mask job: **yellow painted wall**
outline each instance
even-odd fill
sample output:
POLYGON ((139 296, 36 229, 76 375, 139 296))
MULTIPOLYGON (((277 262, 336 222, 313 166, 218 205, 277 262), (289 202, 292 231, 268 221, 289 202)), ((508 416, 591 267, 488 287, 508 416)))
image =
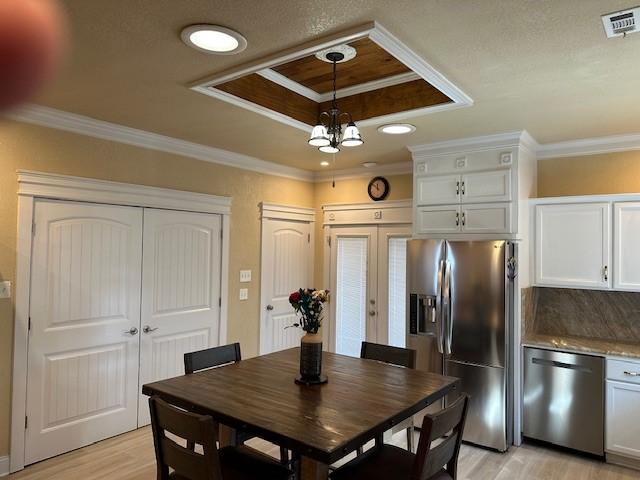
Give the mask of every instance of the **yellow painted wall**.
POLYGON ((579 157, 548 159, 538 161, 538 196, 543 197, 577 195, 628 193, 640 193, 640 151, 629 151, 579 157))
MULTIPOLYGON (((13 122, 0 122, 0 280, 15 282, 17 207, 17 169, 25 169, 213 194, 233 197, 231 222, 230 289, 228 340, 241 342, 244 356, 252 356, 258 353, 259 297, 260 259, 260 232, 259 203, 263 201, 309 207, 314 207, 314 186, 310 183, 269 176, 197 160, 60 131, 13 122), (253 281, 249 286, 249 300, 240 302, 238 298, 240 269, 253 269, 253 281)), ((9 453, 10 397, 14 309, 13 300, 2 299, 0 303, 0 457, 9 453)))

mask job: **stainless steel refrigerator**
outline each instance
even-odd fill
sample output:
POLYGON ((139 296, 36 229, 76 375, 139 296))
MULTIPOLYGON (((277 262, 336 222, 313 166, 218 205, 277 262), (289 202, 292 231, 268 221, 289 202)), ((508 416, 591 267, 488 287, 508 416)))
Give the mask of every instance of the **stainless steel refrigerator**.
MULTIPOLYGON (((473 241, 409 240, 407 250, 407 347, 417 351, 417 368, 460 378, 462 390, 470 395, 471 399, 463 440, 501 451, 506 451, 512 442, 512 418, 510 372, 512 350, 508 341, 512 324, 513 280, 515 276, 514 245, 505 241, 473 241)), ((454 400, 456 396, 445 398, 445 404, 454 400)), ((442 408, 438 404, 430 409, 442 408)))

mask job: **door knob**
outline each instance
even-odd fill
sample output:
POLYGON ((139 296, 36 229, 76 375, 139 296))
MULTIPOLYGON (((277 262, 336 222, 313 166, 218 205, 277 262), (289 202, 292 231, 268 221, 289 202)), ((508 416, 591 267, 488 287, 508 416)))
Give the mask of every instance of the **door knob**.
POLYGON ((144 326, 143 331, 146 335, 147 334, 157 330, 158 328, 159 327, 153 328, 152 329, 149 325, 145 325, 147 326, 144 326))
POLYGON ((274 309, 273 305, 267 305, 266 308, 267 311, 272 311, 274 309))
POLYGON ((124 332, 124 333, 132 335, 132 336, 137 334, 138 333, 138 329, 135 327, 131 327, 129 330, 125 331, 124 332))

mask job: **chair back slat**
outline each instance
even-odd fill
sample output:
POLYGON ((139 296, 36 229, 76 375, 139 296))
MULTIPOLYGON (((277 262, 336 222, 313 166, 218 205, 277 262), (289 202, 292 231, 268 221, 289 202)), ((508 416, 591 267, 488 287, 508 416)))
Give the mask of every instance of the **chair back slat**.
POLYGON ((184 358, 185 373, 190 374, 202 370, 240 361, 241 360, 240 343, 231 344, 183 354, 184 358))
POLYGON ((445 467, 450 476, 455 480, 457 475, 457 463, 468 409, 469 397, 463 393, 456 401, 447 408, 433 414, 428 414, 424 418, 411 480, 426 480, 445 467), (452 432, 442 442, 432 448, 433 442, 448 433, 452 432))
POLYGON ((216 446, 217 436, 217 425, 211 417, 199 415, 184 411, 170 405, 157 397, 151 397, 149 402, 158 473, 157 480, 169 480, 169 468, 173 469, 181 477, 191 480, 222 480, 219 458, 216 446), (179 444, 171 438, 166 436, 166 431, 185 440, 189 444, 200 444, 203 448, 203 454, 198 453, 179 444))
POLYGON ((415 350, 367 342, 362 342, 360 358, 374 360, 390 364, 401 366, 412 369, 415 369, 416 361, 416 354, 415 350))

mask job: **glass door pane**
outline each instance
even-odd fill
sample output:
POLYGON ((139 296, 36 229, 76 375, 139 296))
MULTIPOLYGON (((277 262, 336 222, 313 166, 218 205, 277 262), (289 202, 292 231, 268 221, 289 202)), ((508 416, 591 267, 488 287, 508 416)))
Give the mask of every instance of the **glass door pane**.
POLYGON ((367 308, 367 288, 368 238, 364 237, 357 238, 337 237, 336 285, 334 297, 336 304, 336 353, 359 357, 361 343, 366 337, 367 308))
POLYGON ((388 241, 388 333, 388 344, 391 345, 404 348, 406 343, 406 256, 407 238, 395 237, 390 237, 388 241))

